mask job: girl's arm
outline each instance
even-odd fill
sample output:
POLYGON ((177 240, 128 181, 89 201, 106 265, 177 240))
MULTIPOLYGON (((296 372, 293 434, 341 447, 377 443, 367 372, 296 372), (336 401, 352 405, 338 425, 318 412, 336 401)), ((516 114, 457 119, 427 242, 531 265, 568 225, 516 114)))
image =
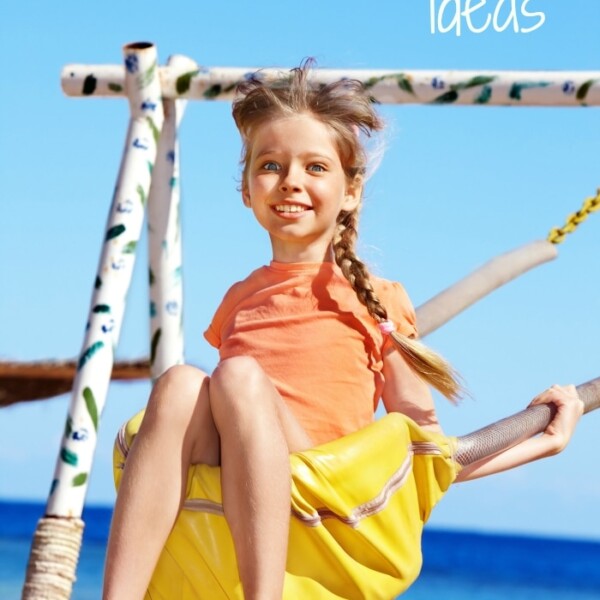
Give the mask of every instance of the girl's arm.
MULTIPOLYGON (((458 475, 457 481, 465 481, 497 473, 538 459, 557 454, 565 448, 571 437, 578 421, 583 413, 583 403, 579 398, 574 386, 553 386, 535 397, 531 404, 536 404, 553 402, 558 410, 553 420, 541 435, 522 442, 511 448, 464 467, 458 475)), ((383 373, 385 378, 383 401, 388 412, 400 412, 411 418, 426 430, 441 432, 432 397, 429 388, 412 370, 397 351, 389 350, 384 357, 383 373)))
POLYGON ((399 412, 411 418, 424 429, 436 432, 442 433, 436 413, 433 399, 429 387, 408 365, 400 353, 393 348, 389 348, 383 358, 383 372, 385 383, 382 398, 387 412, 399 412))

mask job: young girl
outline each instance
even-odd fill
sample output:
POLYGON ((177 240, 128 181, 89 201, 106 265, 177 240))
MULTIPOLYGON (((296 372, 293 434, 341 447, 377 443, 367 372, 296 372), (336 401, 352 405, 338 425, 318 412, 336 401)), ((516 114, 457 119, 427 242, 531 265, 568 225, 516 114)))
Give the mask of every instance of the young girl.
MULTIPOLYGON (((370 424, 380 397, 388 411, 401 411, 425 428, 440 431, 428 385, 432 385, 453 400, 461 390, 450 367, 440 357, 416 341, 415 313, 401 285, 371 276, 354 251, 367 161, 361 139, 383 126, 360 82, 346 80, 315 88, 309 84, 310 64, 305 64, 283 80, 268 83, 255 78, 242 85, 232 111, 243 140, 242 200, 271 238, 272 261, 229 290, 204 336, 220 351, 220 362, 211 377, 191 366, 171 367, 155 384, 137 438, 128 456, 115 508, 107 554, 104 599, 142 599, 162 549, 185 498, 187 473, 190 464, 220 465, 224 512, 234 541, 240 577, 246 599, 282 599, 290 515, 290 454, 343 436, 370 424)), ((458 478, 467 479, 492 473, 558 452, 566 445, 583 410, 574 388, 553 386, 532 402, 555 402, 559 412, 544 434, 463 470, 458 478)))

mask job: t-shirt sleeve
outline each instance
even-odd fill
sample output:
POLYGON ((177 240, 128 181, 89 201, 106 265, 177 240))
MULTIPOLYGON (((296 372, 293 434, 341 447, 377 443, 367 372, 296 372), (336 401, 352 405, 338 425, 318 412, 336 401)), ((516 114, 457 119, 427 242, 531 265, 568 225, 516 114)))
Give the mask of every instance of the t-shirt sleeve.
POLYGON ((219 332, 219 328, 216 327, 215 322, 216 315, 215 316, 204 333, 204 337, 209 343, 209 344, 218 349, 221 344, 221 338, 219 332))
POLYGON ((205 339, 214 347, 219 349, 223 341, 223 328, 240 301, 247 293, 248 286, 246 282, 255 276, 256 271, 249 276, 247 280, 233 284, 226 292, 209 325, 204 334, 205 339))
POLYGON ((231 308, 231 304, 230 300, 231 294, 231 290, 229 290, 221 302, 204 334, 205 339, 209 342, 209 344, 218 349, 220 348, 222 341, 222 334, 221 334, 225 319, 227 314, 231 308))
POLYGON ((408 337, 414 338, 418 337, 416 313, 409 297, 404 288, 400 283, 387 281, 382 281, 381 300, 387 311, 388 317, 394 324, 398 332, 408 337))

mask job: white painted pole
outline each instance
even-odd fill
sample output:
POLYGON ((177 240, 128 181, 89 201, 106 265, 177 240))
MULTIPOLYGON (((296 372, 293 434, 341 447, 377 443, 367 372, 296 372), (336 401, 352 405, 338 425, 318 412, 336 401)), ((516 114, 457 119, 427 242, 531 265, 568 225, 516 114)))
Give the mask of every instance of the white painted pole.
MULTIPOLYGON (((481 71, 316 69, 312 74, 314 83, 327 83, 344 78, 354 78, 363 82, 377 101, 384 103, 503 106, 600 106, 600 71, 481 71)), ((200 100, 232 100, 237 84, 258 72, 261 78, 270 79, 284 75, 289 69, 276 69, 209 67, 190 69, 184 66, 158 68, 164 98, 182 98, 200 100)), ((61 77, 63 91, 70 96, 98 96, 111 97, 124 95, 124 69, 117 65, 84 65, 72 64, 64 67, 61 77)))
POLYGON ((114 350, 118 341, 125 303, 133 269, 136 248, 143 220, 157 144, 163 120, 161 93, 157 70, 157 52, 153 44, 139 43, 124 46, 125 77, 124 88, 129 100, 131 115, 121 166, 110 212, 93 292, 88 322, 73 387, 71 401, 44 518, 39 523, 33 541, 23 598, 69 598, 77 561, 83 524, 80 520, 95 449, 100 418, 104 406, 114 360, 114 350), (73 556, 72 560, 65 562, 66 555, 73 556))
MULTIPOLYGON (((184 363, 182 260, 182 248, 180 214, 179 149, 177 131, 186 106, 186 100, 163 99, 165 118, 158 147, 148 201, 149 278, 150 286, 150 358, 151 374, 153 381, 171 366, 184 363)), ((198 65, 184 56, 172 56, 168 62, 169 67, 190 70, 196 70, 198 65)))

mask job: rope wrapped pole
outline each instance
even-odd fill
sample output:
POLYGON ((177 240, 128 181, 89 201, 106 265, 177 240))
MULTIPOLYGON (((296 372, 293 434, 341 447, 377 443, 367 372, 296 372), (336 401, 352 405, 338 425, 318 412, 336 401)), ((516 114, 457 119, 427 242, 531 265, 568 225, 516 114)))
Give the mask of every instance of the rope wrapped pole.
MULTIPOLYGON (((472 71, 319 69, 312 75, 315 83, 329 83, 344 78, 352 78, 362 81, 376 100, 383 103, 414 104, 504 106, 600 106, 600 71, 472 71)), ((192 69, 159 68, 163 97, 172 99, 183 98, 198 100, 232 100, 237 85, 259 71, 259 76, 264 79, 279 77, 290 72, 287 68, 259 69, 255 67, 236 68, 218 67, 203 67, 192 69)), ((120 65, 86 65, 72 64, 64 67, 61 78, 64 93, 71 96, 97 96, 114 97, 124 95, 124 71, 120 65)))
POLYGON ((532 242, 524 246, 500 255, 438 294, 420 306, 416 310, 419 331, 422 338, 437 329, 461 312, 491 292, 535 267, 554 259, 558 256, 557 244, 562 243, 567 235, 575 231, 580 224, 592 213, 600 210, 600 187, 595 195, 585 199, 581 208, 577 211, 569 215, 564 226, 560 228, 556 227, 551 230, 546 240, 532 242))
POLYGON ((536 241, 503 254, 491 260, 475 271, 441 292, 416 309, 418 327, 421 338, 437 329, 461 312, 491 292, 535 267, 554 259, 558 253, 555 245, 547 241, 536 241))
POLYGON ((129 100, 131 114, 125 147, 108 221, 93 292, 82 350, 79 358, 63 437, 44 518, 39 522, 34 536, 22 599, 61 599, 70 597, 83 529, 81 516, 97 439, 97 432, 107 393, 127 295, 133 270, 136 249, 143 221, 151 174, 163 120, 160 85, 158 81, 156 48, 147 42, 124 46, 125 77, 124 90, 129 100))
MULTIPOLYGON (((164 121, 148 199, 149 280, 150 288, 150 358, 151 374, 153 381, 171 366, 184 363, 183 308, 182 265, 182 248, 180 214, 179 149, 177 132, 187 101, 181 100, 163 99, 164 121)), ((198 68, 194 62, 184 56, 172 56, 168 62, 168 68, 192 70, 198 68)))
MULTIPOLYGON (((471 433, 457 438, 457 448, 454 459, 463 467, 476 462, 481 459, 511 447, 544 431, 553 418, 556 412, 555 406, 551 404, 533 405, 518 413, 471 433)), ((600 407, 600 377, 577 386, 578 393, 584 404, 584 415, 600 407)))

